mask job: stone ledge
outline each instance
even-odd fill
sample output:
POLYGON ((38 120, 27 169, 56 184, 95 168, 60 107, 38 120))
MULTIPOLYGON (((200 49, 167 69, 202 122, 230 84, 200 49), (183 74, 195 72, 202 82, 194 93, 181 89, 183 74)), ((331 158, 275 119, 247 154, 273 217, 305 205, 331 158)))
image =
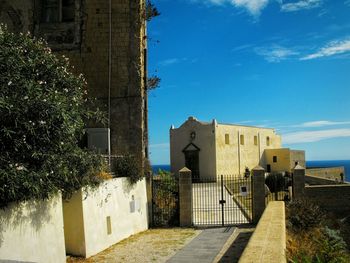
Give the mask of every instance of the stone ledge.
POLYGON ((271 201, 268 205, 263 214, 252 236, 239 261, 239 263, 257 262, 286 263, 285 249, 286 251, 286 238, 285 215, 285 209, 283 201, 271 201))

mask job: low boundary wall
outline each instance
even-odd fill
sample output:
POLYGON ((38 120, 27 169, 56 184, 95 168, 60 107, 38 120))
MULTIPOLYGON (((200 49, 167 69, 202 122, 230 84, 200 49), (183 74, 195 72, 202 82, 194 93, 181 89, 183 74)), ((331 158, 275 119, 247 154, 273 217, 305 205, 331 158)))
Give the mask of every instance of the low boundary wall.
POLYGON ((306 175, 305 178, 305 183, 311 185, 330 185, 341 184, 341 182, 339 181, 334 180, 330 179, 322 178, 322 177, 306 175))
POLYGON ((104 182, 96 189, 83 189, 74 194, 70 200, 63 203, 63 210, 65 230, 65 239, 67 254, 78 256, 89 257, 132 235, 145 230, 148 228, 148 215, 146 185, 146 180, 144 179, 131 186, 127 178, 116 178, 104 182))
POLYGON ((350 214, 350 184, 341 184, 337 185, 325 185, 305 186, 305 196, 317 204, 322 208, 328 211, 343 216, 350 214))
POLYGON ((41 262, 49 263, 66 262, 66 258, 64 237, 62 209, 62 199, 60 193, 48 200, 30 201, 19 203, 12 203, 7 207, 0 210, 0 262, 41 262))
POLYGON ((307 168, 305 172, 306 175, 309 176, 317 177, 321 179, 326 179, 338 182, 343 182, 345 178, 345 168, 342 166, 338 167, 329 167, 311 168, 307 168))
POLYGON ((286 236, 285 213, 284 201, 270 201, 263 214, 239 261, 239 263, 263 262, 280 263, 286 263, 286 257, 285 253, 286 247, 286 236))

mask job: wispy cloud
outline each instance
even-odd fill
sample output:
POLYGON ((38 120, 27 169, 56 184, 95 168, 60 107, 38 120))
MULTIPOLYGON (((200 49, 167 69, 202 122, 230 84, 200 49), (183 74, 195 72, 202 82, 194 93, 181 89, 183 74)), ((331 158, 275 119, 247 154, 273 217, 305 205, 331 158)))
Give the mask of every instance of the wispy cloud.
POLYGON ((254 45, 250 44, 242 44, 244 45, 237 46, 232 48, 231 51, 234 52, 239 52, 248 50, 254 47, 254 45))
POLYGON ((322 3, 322 0, 300 0, 295 2, 289 3, 282 3, 281 6, 281 11, 286 12, 292 12, 302 10, 315 8, 319 7, 322 3))
POLYGON ((323 127, 328 126, 343 125, 350 124, 350 121, 337 122, 335 121, 320 120, 320 121, 305 122, 301 124, 292 126, 295 127, 305 127, 310 128, 323 127))
POLYGON ((273 45, 270 47, 258 47, 253 50, 259 55, 263 57, 267 61, 273 63, 277 63, 288 58, 299 54, 299 53, 291 49, 287 48, 277 45, 273 45))
POLYGON ((192 0, 192 2, 203 3, 207 3, 215 5, 223 5, 228 4, 238 8, 242 8, 244 9, 250 14, 256 17, 258 17, 263 9, 264 9, 269 2, 271 0, 203 0, 192 0))
POLYGON ((191 63, 195 63, 199 60, 196 58, 192 58, 192 59, 185 57, 181 58, 171 58, 160 61, 159 64, 161 66, 169 66, 171 65, 180 63, 185 62, 191 63))
POLYGON ((309 131, 303 131, 291 133, 284 134, 283 137, 283 143, 288 144, 306 143, 311 142, 317 142, 323 140, 334 138, 346 137, 350 137, 350 129, 346 128, 348 129, 331 129, 327 130, 309 131))
POLYGON ((302 60, 309 60, 323 57, 327 57, 331 56, 345 53, 350 52, 350 39, 344 39, 346 40, 341 40, 333 41, 328 44, 324 47, 322 48, 318 51, 312 54, 310 54, 299 59, 302 60))
POLYGON ((179 63, 179 62, 183 61, 183 58, 179 59, 181 58, 169 58, 171 59, 167 59, 159 62, 160 65, 163 66, 167 66, 179 63))
POLYGON ((346 5, 350 7, 350 0, 347 0, 343 3, 346 5))

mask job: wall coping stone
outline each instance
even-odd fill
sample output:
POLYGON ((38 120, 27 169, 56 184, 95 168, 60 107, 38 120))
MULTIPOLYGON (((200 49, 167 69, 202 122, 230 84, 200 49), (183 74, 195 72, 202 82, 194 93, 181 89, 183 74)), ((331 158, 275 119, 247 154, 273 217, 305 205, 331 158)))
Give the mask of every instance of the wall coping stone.
POLYGON ((244 251, 238 263, 262 262, 267 263, 269 262, 274 263, 286 263, 286 257, 285 253, 286 247, 286 236, 285 213, 284 201, 270 201, 257 226, 244 251))

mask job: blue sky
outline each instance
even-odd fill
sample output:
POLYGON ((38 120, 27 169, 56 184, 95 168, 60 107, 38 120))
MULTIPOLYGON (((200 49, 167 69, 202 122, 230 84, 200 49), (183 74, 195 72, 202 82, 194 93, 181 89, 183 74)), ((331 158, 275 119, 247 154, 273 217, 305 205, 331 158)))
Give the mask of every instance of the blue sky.
POLYGON ((190 116, 194 116, 200 120, 211 121, 214 117, 218 122, 242 124, 275 128, 282 137, 283 147, 306 150, 306 160, 350 159, 350 0, 295 0, 291 1, 273 0, 152 0, 162 15, 153 19, 148 25, 149 65, 149 75, 158 75, 161 79, 161 87, 149 93, 150 156, 152 164, 169 164, 169 129, 172 124, 178 127, 190 116))

